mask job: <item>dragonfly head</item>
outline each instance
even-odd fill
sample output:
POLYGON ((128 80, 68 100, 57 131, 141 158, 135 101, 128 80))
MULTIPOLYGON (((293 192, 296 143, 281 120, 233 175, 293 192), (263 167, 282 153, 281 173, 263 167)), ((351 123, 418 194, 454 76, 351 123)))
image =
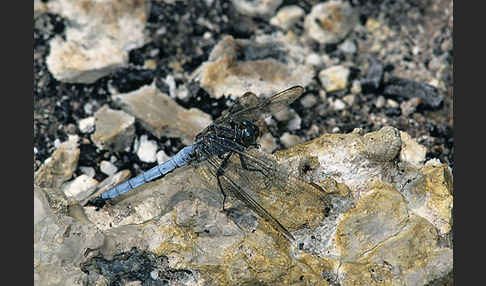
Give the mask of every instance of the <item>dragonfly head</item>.
POLYGON ((245 121, 242 121, 243 128, 241 130, 241 139, 243 144, 248 147, 256 144, 256 141, 260 134, 259 129, 258 127, 251 122, 247 120, 243 120, 245 121))

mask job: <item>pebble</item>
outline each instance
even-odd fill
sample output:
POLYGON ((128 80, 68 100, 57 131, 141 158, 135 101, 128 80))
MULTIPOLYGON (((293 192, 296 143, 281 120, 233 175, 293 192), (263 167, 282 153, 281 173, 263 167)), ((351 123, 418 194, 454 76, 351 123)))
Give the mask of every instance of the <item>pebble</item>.
POLYGON ((338 98, 333 101, 331 101, 331 105, 333 109, 337 111, 344 110, 346 108, 346 104, 340 99, 338 98))
POLYGON ((152 140, 148 140, 148 136, 143 134, 140 138, 139 144, 137 151, 137 155, 142 162, 151 163, 155 162, 157 160, 156 155, 158 147, 156 142, 152 140))
POLYGON ((88 192, 98 185, 98 181, 87 175, 83 174, 71 181, 63 185, 62 189, 66 196, 74 198, 77 201, 82 201, 88 197, 92 193, 88 192))
POLYGON ((417 98, 412 98, 408 100, 401 103, 400 102, 400 107, 401 111, 404 116, 407 116, 415 112, 416 108, 422 101, 422 100, 423 99, 415 97, 417 98))
POLYGON ((338 46, 339 50, 343 52, 348 54, 352 54, 356 53, 357 49, 356 44, 352 41, 350 40, 346 40, 338 46))
POLYGON ((303 96, 300 101, 303 107, 308 108, 312 107, 313 106, 317 103, 317 101, 316 97, 312 94, 308 94, 304 96, 303 96))
POLYGON ((305 15, 305 11, 300 7, 295 5, 288 5, 290 6, 285 6, 279 9, 276 15, 270 19, 270 24, 281 27, 282 29, 286 30, 293 26, 296 22, 297 22, 305 15))
POLYGON ((94 168, 92 167, 84 166, 80 166, 78 167, 81 172, 91 178, 95 178, 94 177, 96 174, 96 172, 94 168))
POLYGON ((312 7, 311 12, 305 17, 304 28, 307 35, 312 39, 322 44, 329 44, 336 43, 345 38, 350 31, 355 27, 359 20, 357 12, 350 6, 348 2, 332 1, 334 0, 318 4, 312 7))
POLYGON ((92 116, 90 117, 89 117, 79 120, 78 125, 78 127, 81 133, 90 133, 94 131, 95 123, 95 118, 96 117, 92 116))
POLYGON ((292 119, 289 120, 287 124, 287 129, 292 131, 295 130, 300 130, 302 121, 301 117, 295 112, 294 113, 292 119))
POLYGON ((282 0, 232 0, 231 2, 236 10, 240 13, 247 16, 256 17, 266 17, 274 14, 275 10, 282 4, 282 0))
POLYGON ((338 66, 333 66, 326 69, 321 70, 319 73, 319 79, 322 85, 328 93, 329 92, 345 89, 348 83, 348 77, 350 73, 350 69, 340 65, 336 65, 338 66))
POLYGON ((171 157, 166 154, 163 150, 161 150, 156 153, 156 159, 158 164, 161 164, 170 159, 171 157))
POLYGON ((323 60, 319 55, 315 53, 310 53, 306 58, 306 63, 311 65, 314 66, 319 66, 323 64, 323 60))
POLYGON ((382 62, 377 59, 373 57, 372 57, 368 59, 369 65, 365 78, 361 80, 361 85, 363 92, 367 93, 371 93, 377 90, 381 85, 383 80, 384 72, 384 66, 382 62))
POLYGON ((387 99, 386 102, 386 107, 391 108, 395 108, 399 107, 399 103, 394 100, 390 99, 387 99))
POLYGON ((385 106, 385 103, 386 101, 384 97, 380 95, 380 96, 377 97, 375 103, 375 107, 377 108, 381 108, 385 106))
POLYGON ((260 137, 259 142, 261 150, 262 150, 267 153, 270 154, 277 148, 277 144, 276 140, 272 135, 270 132, 266 133, 262 136, 260 137))
POLYGON ((409 98, 417 97, 422 99, 424 104, 430 107, 435 108, 439 107, 443 100, 443 96, 439 95, 437 88, 429 84, 425 83, 418 82, 411 79, 392 77, 386 84, 383 93, 388 96, 394 97, 409 98))
POLYGON ((110 161, 104 160, 100 162, 100 171, 109 176, 114 175, 117 171, 118 170, 116 166, 112 163, 110 161))
POLYGON ((302 140, 299 136, 291 134, 287 132, 285 132, 280 138, 280 142, 287 148, 291 147, 302 142, 302 140))
POLYGON ((347 105, 352 106, 355 100, 355 95, 351 94, 345 96, 344 95, 343 100, 347 105))
POLYGON ((130 147, 135 135, 135 118, 123 111, 119 110, 114 110, 108 107, 108 105, 105 105, 95 113, 95 132, 91 135, 91 139, 98 148, 111 150, 116 152, 118 151, 122 151, 130 147))

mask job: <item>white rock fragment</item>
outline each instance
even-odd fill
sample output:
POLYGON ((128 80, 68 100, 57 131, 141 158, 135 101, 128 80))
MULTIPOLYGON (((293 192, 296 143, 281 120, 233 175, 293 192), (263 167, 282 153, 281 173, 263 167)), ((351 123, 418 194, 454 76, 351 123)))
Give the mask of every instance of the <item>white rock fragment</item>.
POLYGON ((378 97, 375 102, 375 106, 376 108, 380 108, 384 107, 386 99, 382 96, 381 95, 379 96, 378 97))
POLYGON ((308 95, 303 96, 300 101, 303 107, 308 108, 309 108, 313 106, 317 103, 317 101, 316 97, 312 94, 308 94, 308 95))
POLYGON ((286 30, 293 26, 296 22, 298 22, 300 18, 304 16, 305 13, 303 9, 298 6, 294 5, 288 5, 290 6, 285 6, 279 9, 276 15, 270 19, 270 24, 281 27, 281 28, 286 30))
POLYGON ((295 112, 292 118, 287 124, 287 128, 292 131, 295 130, 300 130, 302 121, 301 117, 295 112))
POLYGON ((158 164, 159 164, 163 163, 171 158, 171 157, 166 154, 163 150, 161 150, 156 153, 156 159, 158 164))
POLYGON ((306 58, 306 63, 311 65, 314 66, 319 66, 323 64, 323 60, 319 55, 315 53, 310 53, 306 58))
POLYGON ((275 150, 277 146, 276 140, 269 132, 267 133, 266 133, 262 136, 261 137, 259 141, 260 147, 263 151, 270 154, 271 153, 275 150))
POLYGON ((338 66, 333 66, 323 70, 319 71, 319 78, 321 83, 327 92, 330 92, 345 89, 348 83, 348 78, 350 73, 350 69, 340 65, 336 65, 338 66))
POLYGON ((152 140, 148 140, 148 136, 143 134, 140 138, 140 142, 137 151, 137 155, 141 161, 148 163, 152 163, 156 161, 157 160, 156 155, 158 147, 156 142, 152 140))
POLYGON ((94 131, 95 125, 95 118, 96 117, 92 116, 90 117, 89 117, 79 120, 78 125, 78 127, 81 133, 90 133, 94 131))
POLYGON ((400 159, 402 162, 406 162, 410 164, 415 167, 420 168, 424 164, 426 153, 426 147, 419 144, 413 139, 412 139, 408 133, 400 131, 400 134, 402 142, 402 145, 400 153, 400 159))
POLYGON ((69 197, 73 198, 77 201, 81 201, 87 198, 91 194, 87 192, 91 190, 98 184, 98 181, 88 176, 89 175, 82 174, 71 181, 66 183, 62 188, 64 193, 69 197))
POLYGON ((94 177, 96 174, 96 172, 94 168, 92 167, 83 166, 79 166, 79 170, 84 174, 91 178, 95 178, 94 177))
POLYGON ((100 170, 105 174, 109 176, 110 176, 116 173, 118 169, 117 168, 115 165, 108 161, 104 160, 100 162, 100 170))
POLYGON ((348 2, 332 1, 328 1, 328 2, 315 5, 312 9, 310 14, 307 15, 304 22, 304 28, 307 35, 312 39, 322 44, 327 44, 339 42, 341 40, 355 27, 359 20, 358 15, 349 4, 348 2))
POLYGON ((334 100, 333 101, 330 97, 330 104, 332 108, 336 111, 338 111, 342 110, 346 108, 346 104, 340 99, 339 98, 334 100))
POLYGON ((238 12, 244 15, 255 17, 256 16, 260 16, 264 17, 272 15, 280 4, 282 3, 282 0, 231 0, 233 5, 238 12))
POLYGON ((287 132, 285 132, 280 138, 281 143, 287 148, 291 147, 302 142, 301 138, 299 136, 291 134, 287 132))

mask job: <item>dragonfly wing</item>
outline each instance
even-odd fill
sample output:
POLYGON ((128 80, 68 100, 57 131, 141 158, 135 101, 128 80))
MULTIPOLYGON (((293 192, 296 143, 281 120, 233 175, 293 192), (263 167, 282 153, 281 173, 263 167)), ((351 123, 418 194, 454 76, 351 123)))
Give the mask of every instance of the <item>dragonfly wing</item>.
POLYGON ((304 92, 304 88, 300 86, 295 86, 278 93, 268 98, 257 98, 256 95, 250 92, 245 93, 232 107, 214 122, 219 123, 231 120, 248 120, 254 122, 262 118, 266 118, 275 113, 282 110, 298 98, 304 92))

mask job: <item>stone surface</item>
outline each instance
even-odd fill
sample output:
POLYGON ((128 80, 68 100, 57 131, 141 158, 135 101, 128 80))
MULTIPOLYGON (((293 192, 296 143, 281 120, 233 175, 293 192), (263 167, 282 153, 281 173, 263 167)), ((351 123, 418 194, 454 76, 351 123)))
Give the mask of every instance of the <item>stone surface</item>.
MULTIPOLYGON (((413 144, 409 138, 393 127, 386 127, 368 134, 357 128, 350 134, 327 134, 305 143, 296 145, 273 155, 252 151, 251 156, 263 156, 268 160, 279 162, 283 172, 275 183, 268 185, 268 179, 255 171, 249 180, 242 178, 246 192, 251 192, 269 212, 291 231, 296 240, 289 242, 267 222, 263 220, 230 194, 222 213, 222 197, 214 176, 202 165, 179 168, 162 178, 141 186, 135 191, 129 192, 97 211, 92 207, 83 208, 84 217, 78 214, 79 222, 70 216, 53 222, 51 208, 44 197, 49 195, 45 189, 38 189, 34 195, 35 223, 34 271, 36 279, 63 274, 69 279, 99 283, 105 278, 89 267, 89 275, 79 270, 79 265, 90 265, 95 257, 117 261, 122 253, 132 253, 130 257, 144 251, 167 257, 167 267, 180 270, 187 269, 188 280, 215 285, 265 283, 269 285, 295 284, 328 285, 373 285, 379 282, 385 285, 425 285, 435 279, 448 274, 452 269, 452 249, 437 244, 440 235, 448 234, 452 225, 452 178, 448 167, 435 160, 424 163, 404 155, 413 144), (63 238, 62 233, 81 232, 76 238, 63 238), (58 243, 73 239, 67 252, 58 243), (88 248, 97 250, 92 254, 79 255, 88 248), (322 188, 323 192, 304 181, 312 182, 322 188), (69 258, 64 266, 60 259, 64 255, 69 258), (56 225, 47 231, 45 224, 56 225), (39 258, 41 252, 51 259, 39 258)), ((240 164, 237 157, 229 161, 229 167, 240 164)), ((161 277, 159 272, 150 274, 153 280, 161 277)))
POLYGON ((84 174, 77 177, 73 181, 68 182, 63 186, 63 190, 67 197, 71 197, 78 201, 82 201, 87 198, 91 193, 88 191, 98 185, 98 181, 84 174))
POLYGON ((124 111, 136 117, 141 124, 155 136, 160 137, 164 136, 171 137, 180 137, 184 144, 188 145, 192 144, 194 137, 203 129, 211 123, 211 119, 209 115, 195 108, 186 109, 177 104, 174 100, 167 95, 159 91, 154 85, 144 86, 137 90, 129 93, 116 95, 113 98, 118 101, 124 111))
POLYGON ((158 147, 156 142, 152 140, 148 140, 148 136, 143 134, 140 138, 139 145, 137 151, 137 155, 141 161, 149 163, 152 163, 156 161, 156 155, 158 147))
POLYGON ((59 14, 69 20, 65 33, 65 40, 59 36, 53 38, 50 43, 50 53, 46 60, 49 70, 57 80, 72 83, 92 83, 122 66, 127 64, 129 50, 139 47, 144 44, 145 40, 143 32, 147 18, 147 2, 138 0, 128 1, 105 0, 99 1, 80 1, 57 0, 46 3, 51 13, 59 14))
POLYGON ((288 5, 290 6, 285 6, 279 9, 276 15, 270 19, 270 24, 281 27, 281 28, 286 30, 293 26, 296 22, 297 22, 305 15, 305 11, 300 7, 296 5, 288 5))
POLYGON ((97 147, 101 149, 107 149, 115 151, 122 151, 130 147, 133 141, 135 134, 135 118, 123 111, 119 110, 114 110, 105 105, 95 113, 95 131, 91 136, 91 138, 97 147))
POLYGON ((92 117, 89 117, 79 120, 78 125, 79 130, 83 133, 90 133, 94 131, 95 129, 95 117, 91 116, 92 117))
POLYGON ((34 175, 34 184, 43 187, 58 188, 65 182, 71 179, 78 163, 80 151, 78 145, 79 136, 70 136, 68 140, 60 144, 54 152, 51 157, 47 159, 34 175))
POLYGON ((332 0, 325 3, 321 3, 313 6, 311 12, 305 17, 304 26, 307 36, 316 41, 322 44, 330 44, 338 42, 344 38, 354 27, 358 22, 358 13, 346 2, 336 1, 332 0))
POLYGON ((113 175, 117 172, 117 168, 114 164, 109 161, 105 160, 104 160, 100 162, 100 171, 109 176, 113 175))
POLYGON ((244 15, 251 16, 259 16, 264 17, 272 15, 277 8, 282 2, 282 0, 232 0, 231 2, 235 8, 238 12, 244 15))
POLYGON ((225 36, 213 49, 207 62, 203 63, 197 74, 201 85, 210 95, 219 98, 225 95, 240 96, 249 91, 259 95, 263 94, 268 96, 296 85, 306 86, 311 81, 314 74, 313 67, 305 64, 305 59, 308 53, 306 49, 286 38, 274 36, 257 37, 255 41, 234 39, 230 36, 225 36))
POLYGON ((348 83, 348 78, 350 73, 349 69, 343 66, 333 66, 326 69, 321 70, 319 73, 319 79, 322 85, 328 93, 329 92, 345 89, 348 83))

